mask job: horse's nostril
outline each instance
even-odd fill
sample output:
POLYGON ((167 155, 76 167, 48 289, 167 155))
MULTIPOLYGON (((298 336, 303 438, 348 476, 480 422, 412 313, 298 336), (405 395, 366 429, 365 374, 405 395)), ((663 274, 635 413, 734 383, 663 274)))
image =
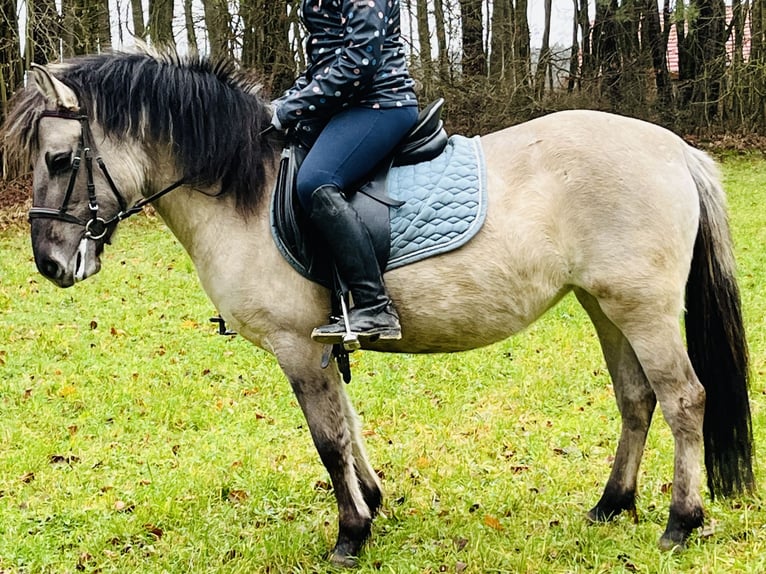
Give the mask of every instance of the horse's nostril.
POLYGON ((49 278, 53 279, 57 278, 60 273, 60 267, 58 263, 52 259, 48 258, 44 258, 38 262, 38 269, 40 273, 49 278))

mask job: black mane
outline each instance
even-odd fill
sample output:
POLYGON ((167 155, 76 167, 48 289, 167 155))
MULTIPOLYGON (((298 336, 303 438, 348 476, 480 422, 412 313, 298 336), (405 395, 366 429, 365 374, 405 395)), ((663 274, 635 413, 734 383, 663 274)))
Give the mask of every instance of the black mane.
POLYGON ((270 114, 262 99, 256 94, 257 86, 229 61, 215 62, 203 57, 118 52, 74 58, 52 69, 56 77, 73 89, 78 97, 82 111, 100 124, 107 134, 118 137, 132 137, 173 146, 173 153, 184 178, 194 185, 211 185, 221 181, 223 193, 234 193, 238 208, 246 212, 255 207, 266 193, 266 162, 272 162, 275 156, 275 143, 260 134, 270 121, 270 114))

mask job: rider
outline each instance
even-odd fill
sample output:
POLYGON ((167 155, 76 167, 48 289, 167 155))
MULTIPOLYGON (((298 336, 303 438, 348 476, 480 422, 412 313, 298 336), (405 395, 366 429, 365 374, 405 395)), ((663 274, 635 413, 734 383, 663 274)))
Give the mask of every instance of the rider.
MULTIPOLYGON (((302 19, 309 35, 306 45, 308 67, 285 94, 273 102, 274 110, 272 123, 278 130, 293 129, 299 139, 312 146, 297 174, 297 194, 311 221, 328 245, 339 274, 349 287, 353 300, 349 316, 350 330, 361 338, 400 339, 401 331, 398 315, 386 291, 370 237, 354 208, 347 202, 356 184, 390 153, 416 122, 418 110, 413 81, 408 72, 400 32, 400 0, 301 0, 302 19)), ((334 344, 342 341, 346 326, 340 321, 313 329, 312 338, 320 342, 334 344)))

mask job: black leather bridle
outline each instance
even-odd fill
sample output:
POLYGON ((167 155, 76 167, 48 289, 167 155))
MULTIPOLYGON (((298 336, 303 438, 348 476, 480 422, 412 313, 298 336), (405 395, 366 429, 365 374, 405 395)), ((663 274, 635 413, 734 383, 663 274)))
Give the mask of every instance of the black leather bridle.
POLYGON ((117 188, 101 157, 97 156, 96 161, 120 207, 119 213, 107 219, 100 216, 93 175, 93 153, 95 148, 87 115, 83 114, 79 111, 60 110, 54 111, 49 110, 41 113, 41 118, 48 117, 78 121, 81 126, 80 140, 71 164, 71 172, 63 202, 58 209, 33 205, 28 213, 29 219, 54 219, 82 226, 85 230, 84 237, 95 241, 104 238, 112 227, 121 221, 141 211, 144 207, 185 183, 183 178, 160 191, 135 203, 132 207, 128 207, 126 200, 117 188), (67 212, 68 207, 79 172, 84 157, 87 182, 88 204, 90 215, 89 219, 85 220, 67 212))

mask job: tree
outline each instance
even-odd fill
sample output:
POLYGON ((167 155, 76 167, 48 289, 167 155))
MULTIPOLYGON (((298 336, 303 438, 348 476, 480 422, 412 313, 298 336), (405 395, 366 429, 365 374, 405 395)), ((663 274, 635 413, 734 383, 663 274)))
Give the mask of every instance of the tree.
POLYGON ((0 121, 5 117, 8 99, 21 84, 23 79, 22 62, 20 52, 20 44, 18 24, 16 13, 16 4, 14 0, 0 0, 0 121))
POLYGON ((484 76, 486 65, 486 56, 484 51, 482 13, 482 0, 459 0, 461 15, 462 47, 463 47, 462 68, 463 74, 467 76, 484 76))
POLYGON ((154 46, 175 46, 175 42, 172 29, 173 11, 173 0, 149 0, 148 36, 154 46))
POLYGON ((296 74, 294 57, 290 44, 291 13, 297 11, 298 3, 292 2, 292 10, 288 13, 288 8, 284 3, 271 0, 243 0, 240 6, 240 14, 243 26, 242 43, 242 64, 257 71, 274 94, 279 93, 288 88, 293 82, 296 74))
POLYGON ((535 74, 535 93, 539 100, 542 96, 545 89, 545 80, 550 68, 551 62, 550 37, 551 22, 552 0, 545 0, 544 6, 545 10, 545 22, 540 53, 535 74))

